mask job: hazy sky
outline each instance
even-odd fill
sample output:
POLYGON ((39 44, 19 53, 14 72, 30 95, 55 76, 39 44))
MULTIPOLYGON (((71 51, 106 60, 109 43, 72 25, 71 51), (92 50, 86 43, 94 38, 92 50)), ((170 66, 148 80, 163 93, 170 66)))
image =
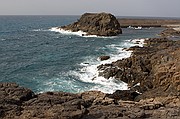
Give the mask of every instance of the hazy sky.
POLYGON ((170 17, 180 17, 180 0, 0 0, 0 15, 80 15, 86 12, 108 12, 113 14, 117 16, 149 16, 170 17))

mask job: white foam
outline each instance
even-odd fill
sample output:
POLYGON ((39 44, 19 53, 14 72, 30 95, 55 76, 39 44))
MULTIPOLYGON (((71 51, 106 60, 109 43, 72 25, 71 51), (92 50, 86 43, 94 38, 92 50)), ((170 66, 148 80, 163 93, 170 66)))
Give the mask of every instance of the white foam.
POLYGON ((54 27, 49 30, 51 31, 58 32, 62 34, 69 35, 74 35, 83 36, 87 34, 88 33, 82 32, 84 31, 73 32, 69 30, 65 30, 61 28, 57 27, 54 27))
POLYGON ((88 90, 96 90, 101 91, 105 93, 112 93, 117 90, 127 90, 128 88, 127 84, 123 82, 119 81, 117 81, 117 80, 113 78, 105 79, 104 77, 98 76, 98 71, 97 66, 99 65, 88 65, 90 66, 83 67, 80 72, 73 71, 68 74, 73 75, 79 78, 81 81, 94 84, 96 85, 94 86, 90 89, 88 90))
POLYGON ((127 90, 128 88, 127 84, 121 81, 119 81, 113 78, 105 79, 104 77, 100 76, 99 77, 99 72, 97 67, 102 64, 104 64, 111 63, 120 59, 130 57, 132 51, 126 51, 121 48, 121 45, 117 45, 113 44, 106 47, 111 48, 115 51, 117 51, 113 53, 115 54, 110 54, 110 59, 102 61, 98 60, 98 58, 89 57, 88 56, 84 62, 80 63, 81 68, 80 71, 70 71, 69 74, 74 76, 79 77, 77 78, 83 82, 92 83, 96 85, 94 86, 90 89, 88 90, 96 90, 101 91, 105 93, 112 93, 117 90, 127 90))
POLYGON ((135 46, 133 45, 138 45, 139 47, 143 47, 145 43, 145 40, 149 39, 147 38, 143 39, 134 39, 128 40, 134 44, 131 45, 135 46))
POLYGON ((81 71, 71 71, 70 74, 75 76, 82 81, 85 82, 96 84, 95 86, 90 89, 91 90, 97 90, 101 91, 105 93, 112 93, 117 90, 128 90, 128 85, 125 83, 121 81, 119 81, 113 78, 113 77, 109 79, 105 79, 104 77, 99 76, 98 77, 99 73, 97 66, 101 65, 102 64, 106 64, 111 63, 113 62, 121 59, 130 57, 132 53, 132 51, 127 51, 122 47, 128 48, 132 46, 138 45, 139 46, 143 46, 146 39, 134 39, 132 40, 127 40, 123 42, 120 44, 115 44, 107 45, 106 47, 113 50, 112 54, 110 54, 110 59, 102 61, 98 60, 97 58, 87 57, 85 61, 80 64, 83 67, 79 70, 81 71))
POLYGON ((43 29, 34 29, 31 31, 43 31, 43 29))
POLYGON ((74 32, 73 32, 70 30, 65 30, 59 27, 52 27, 52 28, 48 30, 55 32, 56 32, 67 35, 77 35, 83 37, 89 38, 93 37, 98 38, 114 38, 118 36, 112 36, 108 37, 104 36, 90 35, 87 35, 87 33, 79 30, 80 31, 74 32))
POLYGON ((7 39, 0 39, 1 41, 5 41, 7 39))
POLYGON ((89 90, 95 90, 102 91, 102 92, 111 94, 115 92, 117 90, 128 90, 128 88, 127 84, 121 81, 117 81, 116 79, 112 78, 106 79, 103 77, 99 77, 93 82, 96 82, 103 85, 97 85, 95 86, 91 89, 89 90))

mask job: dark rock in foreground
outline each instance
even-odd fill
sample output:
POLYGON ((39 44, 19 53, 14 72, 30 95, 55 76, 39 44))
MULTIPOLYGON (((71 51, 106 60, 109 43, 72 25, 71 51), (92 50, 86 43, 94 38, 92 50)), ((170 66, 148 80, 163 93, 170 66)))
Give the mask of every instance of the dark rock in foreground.
POLYGON ((177 96, 159 97, 141 100, 139 102, 129 101, 134 99, 134 96, 138 95, 131 91, 117 91, 113 94, 105 94, 101 92, 97 91, 92 91, 84 92, 79 94, 75 94, 62 92, 48 92, 40 94, 35 95, 31 90, 21 87, 16 84, 12 83, 0 83, 0 118, 3 119, 117 119, 143 119, 141 118, 154 119, 158 118, 165 119, 178 119, 180 116, 180 97, 177 96))
POLYGON ((81 17, 78 21, 72 24, 65 26, 60 27, 65 30, 69 30, 74 32, 81 31, 88 33, 83 35, 89 35, 106 36, 115 36, 122 33, 122 31, 120 27, 120 25, 116 18, 112 14, 102 13, 96 14, 98 13, 86 13, 81 16, 81 17))

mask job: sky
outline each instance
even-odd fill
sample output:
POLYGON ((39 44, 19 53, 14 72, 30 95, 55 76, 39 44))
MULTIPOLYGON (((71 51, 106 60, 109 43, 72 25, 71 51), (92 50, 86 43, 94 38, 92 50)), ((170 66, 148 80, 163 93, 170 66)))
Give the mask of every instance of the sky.
POLYGON ((111 13, 117 16, 139 16, 160 17, 180 17, 180 0, 0 0, 0 15, 80 15, 86 12, 106 12, 111 13))

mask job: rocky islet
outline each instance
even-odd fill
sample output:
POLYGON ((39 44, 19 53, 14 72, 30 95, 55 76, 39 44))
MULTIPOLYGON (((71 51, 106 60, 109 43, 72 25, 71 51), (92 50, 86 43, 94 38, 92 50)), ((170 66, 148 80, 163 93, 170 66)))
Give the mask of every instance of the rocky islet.
POLYGON ((89 35, 106 36, 115 36, 121 34, 122 32, 120 25, 118 21, 114 15, 107 13, 86 13, 81 16, 81 17, 78 21, 73 23, 66 26, 62 26, 58 28, 61 29, 70 31, 75 32, 81 31, 86 33, 82 35, 89 35))

